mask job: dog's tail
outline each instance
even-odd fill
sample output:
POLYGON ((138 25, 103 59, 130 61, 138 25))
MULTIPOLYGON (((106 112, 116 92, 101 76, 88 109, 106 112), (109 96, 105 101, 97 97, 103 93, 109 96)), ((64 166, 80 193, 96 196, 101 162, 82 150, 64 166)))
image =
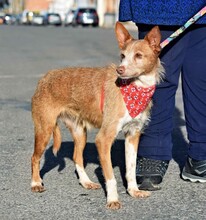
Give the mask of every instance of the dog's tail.
POLYGON ((59 151, 61 144, 61 134, 59 126, 58 127, 57 123, 53 131, 53 153, 56 157, 58 151, 59 151))

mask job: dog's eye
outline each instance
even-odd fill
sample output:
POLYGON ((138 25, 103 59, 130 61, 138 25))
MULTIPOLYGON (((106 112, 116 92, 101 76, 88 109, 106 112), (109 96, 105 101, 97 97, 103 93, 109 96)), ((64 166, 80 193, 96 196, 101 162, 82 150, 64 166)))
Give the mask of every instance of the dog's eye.
POLYGON ((136 53, 135 56, 135 58, 139 59, 143 59, 141 58, 143 57, 141 53, 136 53))
POLYGON ((122 61, 125 57, 125 55, 123 54, 122 55, 121 53, 120 58, 122 61))

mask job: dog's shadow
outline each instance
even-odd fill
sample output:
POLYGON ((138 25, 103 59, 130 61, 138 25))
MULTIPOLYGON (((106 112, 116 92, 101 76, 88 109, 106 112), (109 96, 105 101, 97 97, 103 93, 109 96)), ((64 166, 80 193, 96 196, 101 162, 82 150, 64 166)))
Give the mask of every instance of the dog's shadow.
MULTIPOLYGON (((58 172, 60 172, 66 167, 66 163, 65 159, 68 159, 73 160, 74 144, 73 142, 62 142, 61 147, 56 157, 55 155, 54 155, 52 150, 52 146, 51 146, 46 150, 44 163, 40 173, 41 178, 43 179, 45 175, 53 169, 57 167, 58 167, 58 172)), ((123 181, 124 186, 126 187, 125 170, 125 155, 124 140, 116 140, 113 144, 111 152, 112 163, 113 167, 118 167, 123 181)), ((87 143, 85 148, 83 157, 84 159, 84 166, 86 167, 88 163, 96 164, 99 166, 94 171, 97 177, 99 182, 105 190, 104 182, 104 178, 103 177, 101 168, 96 147, 94 143, 87 143)), ((78 176, 76 172, 75 172, 77 176, 78 179, 78 176)))

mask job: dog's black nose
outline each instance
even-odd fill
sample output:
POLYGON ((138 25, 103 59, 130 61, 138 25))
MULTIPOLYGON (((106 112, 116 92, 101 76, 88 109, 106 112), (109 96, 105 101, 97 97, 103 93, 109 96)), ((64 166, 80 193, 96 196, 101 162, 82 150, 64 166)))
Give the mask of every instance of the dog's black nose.
POLYGON ((119 66, 116 70, 119 75, 123 75, 125 72, 125 67, 123 66, 119 66))

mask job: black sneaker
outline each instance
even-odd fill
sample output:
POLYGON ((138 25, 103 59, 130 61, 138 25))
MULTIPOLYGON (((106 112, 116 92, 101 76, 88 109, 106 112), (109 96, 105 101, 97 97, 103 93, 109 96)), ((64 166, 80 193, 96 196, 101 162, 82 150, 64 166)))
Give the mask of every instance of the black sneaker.
POLYGON ((156 190, 161 188, 155 188, 154 185, 159 184, 161 183, 166 172, 169 164, 169 161, 165 160, 156 160, 142 157, 138 157, 137 160, 137 166, 136 173, 137 183, 142 185, 138 188, 144 190, 156 190))
POLYGON ((188 158, 186 162, 184 169, 183 167, 182 175, 181 175, 184 180, 188 180, 192 182, 198 182, 205 183, 206 181, 206 160, 200 160, 202 161, 195 160, 189 157, 188 158))

